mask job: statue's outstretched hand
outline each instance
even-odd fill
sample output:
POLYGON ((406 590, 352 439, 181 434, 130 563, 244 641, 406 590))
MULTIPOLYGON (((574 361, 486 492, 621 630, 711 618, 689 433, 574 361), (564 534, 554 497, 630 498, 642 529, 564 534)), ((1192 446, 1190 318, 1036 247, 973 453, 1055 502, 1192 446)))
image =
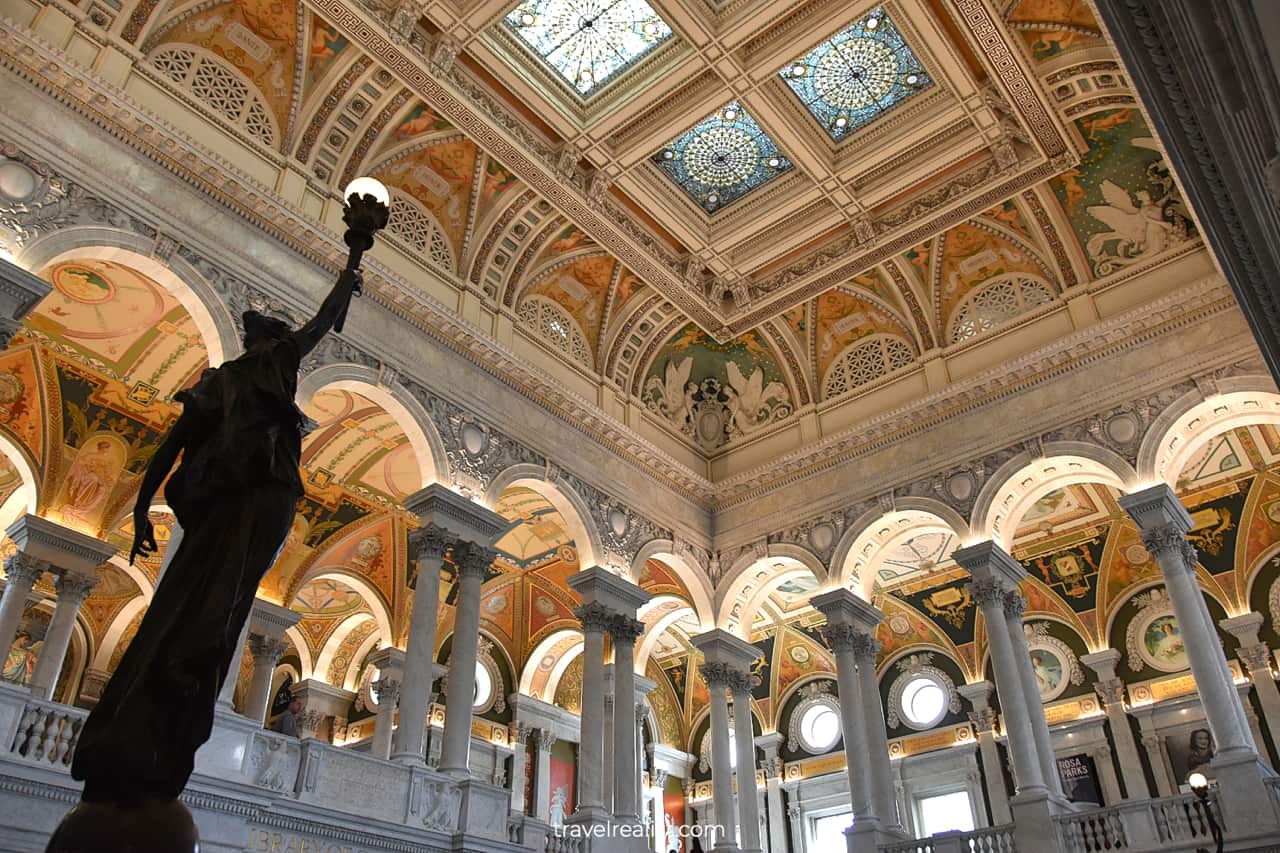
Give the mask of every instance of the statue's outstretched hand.
POLYGON ((133 565, 138 556, 149 556, 159 550, 155 538, 154 529, 147 513, 143 512, 134 516, 135 535, 130 555, 129 565, 133 565))

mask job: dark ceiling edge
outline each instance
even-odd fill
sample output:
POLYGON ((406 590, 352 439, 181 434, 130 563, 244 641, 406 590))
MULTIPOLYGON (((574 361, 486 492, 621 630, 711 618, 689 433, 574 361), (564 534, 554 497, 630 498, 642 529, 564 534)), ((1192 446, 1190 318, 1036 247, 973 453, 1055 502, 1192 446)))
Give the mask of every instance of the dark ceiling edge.
POLYGON ((1280 150, 1280 91, 1254 7, 1248 0, 1210 3, 1200 0, 1094 0, 1145 105, 1199 223, 1244 314, 1274 380, 1280 385, 1280 150))

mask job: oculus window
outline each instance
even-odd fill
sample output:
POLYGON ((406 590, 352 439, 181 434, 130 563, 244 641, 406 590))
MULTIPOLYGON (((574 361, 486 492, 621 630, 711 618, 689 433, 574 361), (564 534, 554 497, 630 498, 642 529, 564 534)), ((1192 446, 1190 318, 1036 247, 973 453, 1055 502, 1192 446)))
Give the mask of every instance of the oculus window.
POLYGON ((783 69, 779 75, 833 140, 839 141, 854 130, 862 127, 934 84, 922 64, 901 33, 881 8, 841 30, 783 69))
POLYGON ((737 102, 732 102, 669 143, 653 157, 653 162, 707 212, 713 213, 793 168, 793 164, 780 150, 776 143, 737 102))
POLYGON ((635 62, 672 36, 672 29, 645 0, 524 0, 505 17, 505 24, 582 97, 590 95, 605 82, 635 62))
POLYGON ((912 726, 922 729, 930 728, 946 714, 948 703, 948 691, 937 679, 927 674, 917 673, 909 676, 900 696, 899 715, 912 726))
POLYGON ((488 670, 483 664, 478 662, 476 667, 475 686, 475 695, 473 703, 473 709, 484 710, 493 705, 493 681, 488 670))
POLYGON ((819 702, 804 710, 800 723, 800 737, 806 749, 811 752, 818 753, 825 752, 833 747, 840 737, 840 722, 837 710, 828 702, 819 702))

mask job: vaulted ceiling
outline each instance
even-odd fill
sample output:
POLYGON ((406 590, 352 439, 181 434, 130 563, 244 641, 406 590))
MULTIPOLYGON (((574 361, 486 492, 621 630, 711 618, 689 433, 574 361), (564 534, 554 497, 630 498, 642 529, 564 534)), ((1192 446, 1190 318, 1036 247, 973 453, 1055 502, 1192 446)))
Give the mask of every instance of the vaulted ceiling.
POLYGON ((304 171, 316 202, 358 174, 374 174, 391 188, 394 200, 388 242, 494 317, 505 317, 570 377, 601 384, 641 406, 656 432, 706 455, 915 370, 934 357, 982 344, 997 327, 1007 329, 1199 248, 1194 226, 1121 67, 1084 0, 898 0, 876 3, 667 0, 527 0, 523 3, 371 0, 355 11, 340 0, 139 3, 116 26, 141 49, 158 82, 238 139, 304 171), (482 115, 405 74, 404 56, 413 56, 489 107, 482 115), (362 16, 378 18, 393 42, 354 22, 362 16))

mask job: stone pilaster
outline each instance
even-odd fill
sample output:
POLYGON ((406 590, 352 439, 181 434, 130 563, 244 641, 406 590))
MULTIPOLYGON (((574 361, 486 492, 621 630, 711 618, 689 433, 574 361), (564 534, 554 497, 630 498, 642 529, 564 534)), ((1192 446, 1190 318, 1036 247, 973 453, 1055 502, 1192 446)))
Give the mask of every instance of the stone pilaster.
POLYGON ((985 680, 957 687, 959 694, 968 701, 972 708, 969 717, 976 733, 983 767, 984 790, 990 807, 993 824, 998 826, 1010 823, 1012 819, 996 737, 997 714, 990 704, 990 696, 993 685, 985 680))
POLYGON ((403 667, 404 655, 403 651, 394 647, 379 649, 370 659, 370 664, 378 670, 378 679, 372 684, 377 696, 377 704, 374 733, 370 752, 374 757, 388 759, 390 755, 397 707, 403 676, 403 667))
POLYGON ((1099 676, 1093 687, 1103 706, 1107 719, 1112 742, 1119 761, 1126 798, 1133 799, 1143 799, 1149 796, 1148 786, 1125 704, 1125 685, 1116 675, 1115 668, 1121 657, 1119 650, 1109 649, 1100 652, 1082 656, 1081 661, 1099 676))

